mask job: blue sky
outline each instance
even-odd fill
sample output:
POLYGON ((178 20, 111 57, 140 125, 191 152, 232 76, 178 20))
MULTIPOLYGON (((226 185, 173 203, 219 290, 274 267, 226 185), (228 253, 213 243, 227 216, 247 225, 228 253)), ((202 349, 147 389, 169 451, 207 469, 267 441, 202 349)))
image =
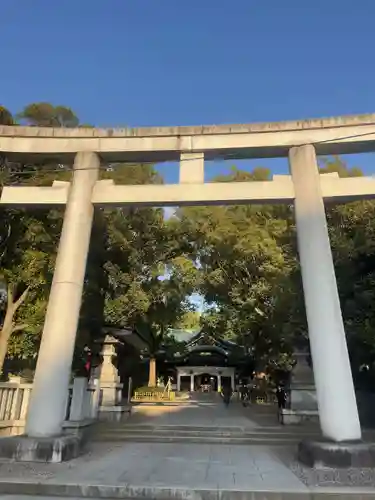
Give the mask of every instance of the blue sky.
MULTIPOLYGON (((83 121, 102 126, 190 125, 270 121, 375 112, 374 22, 375 16, 375 0, 316 0, 309 2, 298 0, 158 0, 67 0, 60 2, 45 0, 1 0, 0 5, 1 32, 0 57, 1 63, 0 102, 15 112, 29 102, 44 101, 71 106, 83 121)), ((240 167, 251 168, 256 165, 269 166, 275 173, 286 172, 286 160, 264 160, 240 163, 240 167)), ((349 158, 350 164, 360 165, 369 173, 375 172, 373 154, 349 158)), ((166 165, 160 169, 168 181, 175 182, 177 178, 176 165, 166 165)), ((226 171, 230 164, 222 163, 207 167, 207 177, 226 171)))

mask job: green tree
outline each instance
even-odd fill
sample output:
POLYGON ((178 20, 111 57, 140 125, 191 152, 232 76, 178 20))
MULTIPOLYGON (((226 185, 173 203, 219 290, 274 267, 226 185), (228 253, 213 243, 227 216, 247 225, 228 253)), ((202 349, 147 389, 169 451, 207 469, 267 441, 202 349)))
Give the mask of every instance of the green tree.
MULTIPOLYGON (((76 359, 82 359, 82 349, 96 337, 100 336, 106 304, 107 320, 112 320, 117 324, 128 324, 137 317, 140 324, 139 312, 143 311, 142 295, 136 309, 138 316, 132 313, 132 309, 120 308, 114 313, 115 307, 123 300, 129 299, 129 304, 138 297, 130 295, 133 288, 144 281, 144 269, 149 265, 154 264, 152 242, 156 241, 159 254, 165 247, 169 232, 163 226, 164 222, 161 210, 135 210, 131 209, 115 210, 96 209, 95 214, 86 273, 82 307, 76 349, 76 359), (133 280, 128 295, 122 287, 116 290, 118 277, 112 273, 117 269, 124 274, 130 265, 132 269, 129 274, 133 280), (134 253, 129 252, 123 245, 129 237, 129 244, 136 241, 134 229, 142 232, 147 248, 140 247, 135 246, 134 253)), ((28 314, 33 315, 38 304, 39 332, 43 323, 46 301, 40 287, 32 280, 34 268, 46 261, 44 254, 44 242, 39 242, 38 255, 34 253, 34 266, 24 266, 32 274, 26 277, 17 272, 17 267, 10 267, 11 262, 20 267, 20 257, 25 260, 31 258, 30 252, 16 254, 17 248, 32 248, 38 235, 29 232, 27 241, 21 239, 25 227, 38 227, 39 232, 44 231, 46 239, 50 231, 48 225, 54 217, 52 236, 55 247, 50 255, 54 255, 62 221, 62 211, 50 211, 47 215, 35 210, 22 211, 2 210, 6 224, 0 230, 0 242, 5 251, 2 262, 4 281, 15 292, 2 294, 3 317, 7 320, 3 326, 3 339, 10 336, 9 320, 12 311, 16 313, 13 302, 19 307, 18 299, 21 294, 23 303, 22 316, 29 323, 28 314), (23 287, 26 295, 22 295, 23 287), (3 301, 7 297, 9 301, 3 301)), ((74 127, 79 125, 79 119, 71 109, 64 106, 55 106, 48 103, 34 103, 25 107, 18 115, 19 123, 35 126, 74 127)), ((53 164, 20 166, 10 169, 8 164, 4 171, 3 184, 51 185, 54 179, 70 180, 70 167, 53 164)), ((118 183, 141 184, 148 182, 160 183, 162 178, 148 165, 122 165, 114 164, 101 171, 101 178, 109 178, 118 183)), ((30 355, 30 351, 25 336, 18 335, 12 337, 9 347, 10 354, 20 353, 24 347, 30 355)), ((8 124, 11 120, 4 110, 3 116, 8 124)), ((17 331, 21 331, 19 325, 12 324, 17 331)), ((155 285, 152 292, 157 296, 155 285)), ((17 317, 22 315, 20 309, 17 317)))
MULTIPOLYGON (((1 330, 0 339, 0 369, 2 369, 7 350, 10 357, 33 358, 38 348, 39 336, 42 329, 55 256, 62 223, 62 213, 59 209, 46 211, 38 209, 17 210, 1 207, 1 216, 3 223, 0 229, 0 273, 2 285, 0 323, 1 330)), ((69 180, 71 173, 57 165, 24 165, 14 163, 3 157, 1 164, 1 188, 7 185, 51 185, 53 180, 57 178, 69 180)), ((19 119, 27 124, 47 126, 65 126, 76 122, 73 111, 63 107, 54 107, 45 103, 43 105, 33 104, 26 107, 19 115, 19 119)), ((9 125, 15 122, 11 114, 2 108, 2 121, 9 125)))
POLYGON ((338 206, 331 209, 329 215, 329 227, 341 305, 352 363, 354 376, 362 379, 362 367, 366 367, 365 373, 369 377, 368 383, 372 385, 375 381, 375 312, 374 306, 375 300, 375 203, 371 201, 364 201, 338 206))
MULTIPOLYGON (((105 309, 106 323, 135 328, 148 338, 149 344, 150 369, 149 386, 156 385, 155 357, 165 339, 169 327, 174 326, 189 307, 188 295, 194 291, 196 285, 197 271, 193 262, 181 253, 180 247, 170 226, 164 219, 164 215, 162 209, 144 208, 125 208, 116 210, 105 210, 107 229, 106 262, 104 267, 108 277, 109 288, 106 294, 105 309)), ((117 183, 130 184, 160 183, 161 179, 154 169, 148 165, 129 166, 123 165, 114 165, 102 177, 112 177, 117 183)))
MULTIPOLYGON (((202 275, 200 290, 206 302, 214 306, 202 316, 202 321, 205 329, 216 335, 234 340, 252 349, 259 362, 277 356, 279 352, 289 350, 295 331, 288 319, 291 311, 285 308, 285 290, 290 298, 293 291, 290 279, 297 266, 294 250, 292 212, 289 206, 245 205, 244 206, 202 207, 185 208, 177 212, 176 229, 180 231, 179 239, 190 245, 191 258, 199 262, 202 275), (277 317, 280 322, 276 326, 274 321, 277 317)), ((226 182, 260 181, 270 180, 270 171, 260 167, 251 172, 243 172, 233 167, 229 175, 218 177, 215 181, 226 182)))
POLYGON ((185 330, 198 331, 200 328, 200 322, 201 316, 200 312, 193 310, 187 310, 186 312, 182 314, 181 318, 179 319, 175 325, 175 328, 185 330))
POLYGON ((361 169, 357 167, 349 167, 346 162, 344 162, 338 155, 333 157, 323 158, 320 163, 319 169, 320 173, 337 173, 340 178, 355 177, 360 177, 364 175, 361 169))
MULTIPOLYGON (((292 350, 296 343, 307 342, 307 330, 300 272, 297 254, 295 224, 292 210, 289 206, 247 205, 242 207, 199 207, 180 210, 177 214, 177 224, 181 225, 182 238, 190 247, 193 258, 198 259, 202 267, 203 277, 201 290, 206 300, 215 307, 203 314, 202 320, 205 328, 216 334, 234 339, 252 348, 258 361, 272 369, 290 366, 292 350)), ((369 367, 375 376, 375 337, 373 333, 375 324, 373 285, 375 279, 374 240, 374 202, 368 201, 326 207, 327 217, 344 319, 354 371, 359 377, 363 366, 369 367)), ((322 159, 320 173, 337 173, 341 177, 353 177, 363 175, 359 167, 350 168, 338 157, 322 159)), ((256 169, 250 173, 232 168, 230 174, 216 179, 223 182, 229 181, 270 180, 269 172, 265 169, 256 169)))
POLYGON ((78 118, 71 108, 59 105, 55 106, 47 102, 41 102, 37 103, 33 103, 26 106, 17 116, 20 123, 32 126, 47 127, 66 127, 70 128, 79 126, 79 120, 78 118))
POLYGON ((14 124, 14 122, 12 114, 8 109, 1 105, 0 106, 0 125, 7 125, 9 126, 14 124))
POLYGON ((33 356, 38 342, 37 334, 40 334, 49 288, 51 282, 55 256, 56 245, 60 229, 60 224, 55 222, 54 213, 44 213, 35 218, 30 215, 19 216, 17 224, 12 224, 10 233, 2 249, 0 264, 3 295, 2 306, 0 316, 0 370, 2 368, 10 339, 16 332, 18 338, 11 341, 10 352, 12 356, 28 357, 33 356))
MULTIPOLYGON (((326 206, 327 219, 342 311, 354 376, 357 383, 363 383, 374 386, 375 378, 375 311, 373 306, 375 297, 374 291, 375 275, 374 257, 375 253, 375 203, 371 200, 331 206, 326 206)), ((339 156, 322 160, 320 173, 334 172, 338 173, 339 177, 356 177, 364 175, 360 168, 356 167, 350 168, 339 156)))
POLYGON ((106 322, 120 326, 131 326, 149 338, 150 374, 149 385, 154 386, 156 382, 155 375, 155 356, 167 334, 168 328, 173 326, 189 306, 188 295, 194 291, 197 271, 191 260, 181 256, 174 256, 168 243, 169 232, 166 230, 162 211, 153 209, 132 209, 119 211, 107 215, 108 233, 107 261, 104 268, 108 274, 109 290, 106 295, 106 322))
MULTIPOLYGON (((4 154, 0 153, 0 193, 1 193, 3 186, 7 184, 13 184, 19 182, 19 176, 15 174, 17 174, 20 170, 19 165, 12 163, 8 159, 4 154)), ((0 125, 12 126, 16 124, 15 120, 11 112, 5 107, 0 105, 0 125)))

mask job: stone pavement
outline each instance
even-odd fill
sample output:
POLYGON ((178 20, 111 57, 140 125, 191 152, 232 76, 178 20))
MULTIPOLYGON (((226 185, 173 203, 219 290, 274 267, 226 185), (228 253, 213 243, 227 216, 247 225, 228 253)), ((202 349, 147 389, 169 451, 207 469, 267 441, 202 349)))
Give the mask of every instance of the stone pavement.
POLYGON ((263 489, 277 491, 285 488, 299 491, 306 488, 287 467, 266 449, 259 447, 251 447, 216 445, 190 445, 130 443, 126 445, 116 444, 110 448, 104 446, 94 448, 89 456, 74 460, 68 464, 45 465, 27 464, 1 465, 0 470, 0 492, 2 481, 14 479, 20 474, 23 481, 28 482, 33 480, 47 484, 72 485, 131 486, 153 488, 191 488, 216 491, 220 489, 232 490, 263 489), (18 469, 18 475, 11 473, 16 465, 18 469))
POLYGON ((229 427, 237 427, 245 429, 254 429, 260 426, 252 420, 241 411, 242 407, 236 403, 231 404, 227 409, 220 398, 217 394, 198 394, 185 403, 171 404, 155 404, 155 403, 136 405, 133 408, 131 417, 127 422, 137 424, 145 424, 157 426, 190 426, 216 428, 229 427))
MULTIPOLYGON (((40 464, 0 462, 0 500, 21 500, 21 495, 36 495, 70 497, 149 499, 233 500, 237 498, 243 500, 293 500, 325 498, 332 498, 329 493, 336 492, 335 498, 375 498, 375 488, 351 488, 316 488, 303 483, 272 448, 260 446, 155 443, 114 443, 91 443, 88 454, 72 461, 60 464, 40 464), (349 492, 352 496, 346 497, 349 492)), ((151 408, 139 407, 134 416, 135 421, 175 426, 179 424, 202 427, 206 425, 246 427, 257 425, 247 418, 239 404, 227 409, 219 402, 199 401, 179 411, 170 406, 151 405, 151 408)))
POLYGON ((176 499, 177 498, 233 499, 237 497, 243 499, 294 499, 310 498, 310 494, 333 492, 342 494, 338 498, 345 498, 344 493, 371 495, 367 498, 375 498, 375 489, 371 488, 318 488, 306 486, 270 450, 262 447, 254 447, 215 445, 183 445, 130 443, 125 446, 121 444, 94 446, 89 455, 63 464, 0 464, 0 493, 15 494, 14 500, 19 499, 19 495, 58 495, 63 497, 176 499))

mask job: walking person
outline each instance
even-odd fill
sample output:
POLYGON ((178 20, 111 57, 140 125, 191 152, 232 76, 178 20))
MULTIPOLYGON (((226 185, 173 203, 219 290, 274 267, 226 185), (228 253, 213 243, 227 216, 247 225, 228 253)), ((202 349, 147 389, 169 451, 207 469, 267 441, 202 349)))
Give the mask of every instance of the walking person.
POLYGON ((281 420, 281 416, 282 410, 286 408, 286 404, 287 396, 285 389, 279 384, 276 389, 276 395, 278 406, 278 417, 279 423, 281 420))
POLYGON ((225 406, 227 407, 229 406, 232 394, 232 392, 231 388, 228 384, 224 384, 222 388, 222 394, 225 406))
POLYGON ((246 407, 249 403, 250 399, 249 395, 249 391, 248 386, 243 383, 242 383, 240 387, 240 398, 243 406, 246 407))

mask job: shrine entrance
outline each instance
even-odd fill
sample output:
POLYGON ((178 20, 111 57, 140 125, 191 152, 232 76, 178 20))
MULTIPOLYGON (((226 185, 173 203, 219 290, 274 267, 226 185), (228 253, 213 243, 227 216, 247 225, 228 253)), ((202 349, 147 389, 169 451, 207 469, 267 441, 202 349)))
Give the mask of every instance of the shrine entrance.
POLYGON ((190 338, 184 345, 180 352, 176 353, 166 359, 160 360, 160 364, 164 364, 164 370, 175 374, 174 379, 176 391, 199 392, 220 392, 224 384, 229 385, 234 392, 236 385, 236 380, 245 374, 250 375, 253 370, 253 361, 251 356, 244 347, 236 343, 213 337, 211 334, 201 331, 190 338))
POLYGON ((207 392, 217 392, 219 388, 218 380, 218 376, 213 376, 210 374, 205 373, 200 375, 196 375, 194 378, 194 387, 196 391, 207 392))
POLYGON ((235 367, 215 366, 209 366, 177 366, 177 391, 186 390, 193 392, 197 391, 204 392, 220 392, 224 382, 230 385, 233 391, 235 390, 235 367), (190 383, 187 387, 187 382, 188 378, 190 383))

